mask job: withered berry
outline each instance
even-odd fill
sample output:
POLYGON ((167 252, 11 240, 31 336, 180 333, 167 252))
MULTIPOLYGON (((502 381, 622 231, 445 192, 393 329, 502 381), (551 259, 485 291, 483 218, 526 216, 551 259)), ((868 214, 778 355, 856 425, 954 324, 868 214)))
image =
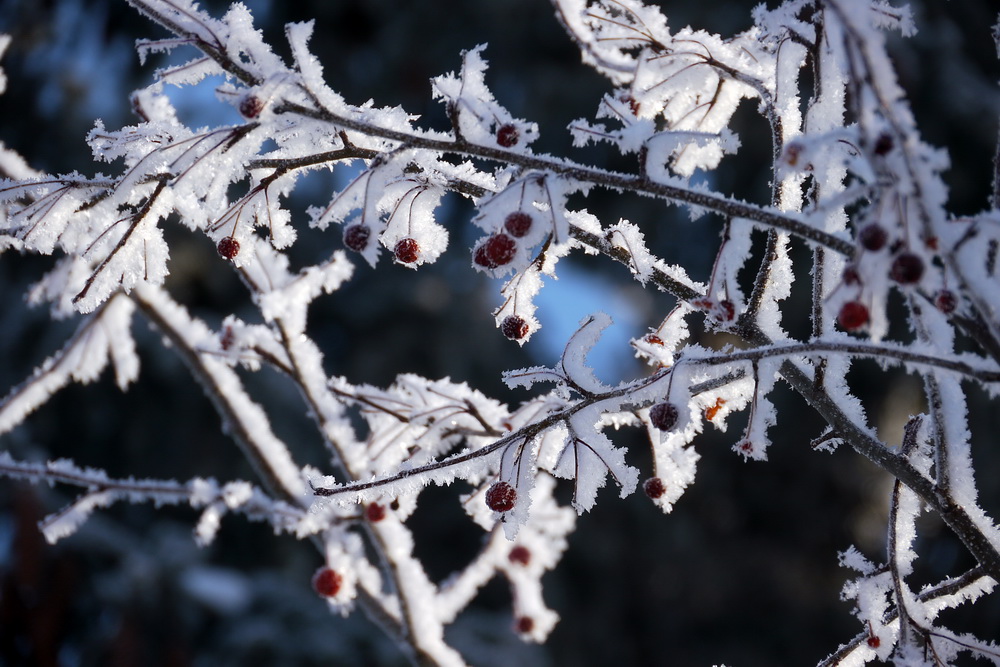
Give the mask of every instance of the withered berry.
POLYGON ((895 281, 901 284, 914 284, 920 280, 924 271, 924 261, 920 256, 910 252, 902 252, 895 257, 890 270, 890 277, 895 281))
POLYGON ((419 245, 415 239, 407 237, 400 240, 395 244, 394 253, 397 261, 406 264, 411 264, 418 261, 420 254, 420 249, 419 245))
POLYGON ((650 410, 649 415, 653 426, 662 431, 671 431, 676 425, 679 418, 679 412, 677 408, 673 403, 667 402, 663 402, 653 406, 650 410))
POLYGON ((658 477, 651 477, 644 482, 643 489, 647 496, 652 499, 657 499, 663 496, 666 491, 666 486, 662 478, 658 477))
POLYGON ((531 557, 531 553, 529 549, 522 545, 517 545, 512 548, 508 554, 508 560, 512 563, 518 564, 526 566, 530 563, 531 557))
POLYGON ((217 245, 217 250, 220 256, 226 259, 231 260, 235 258, 239 253, 240 249, 240 243, 232 236, 227 236, 220 240, 217 245))
POLYGON ((954 312, 958 304, 957 298, 954 293, 946 289, 941 289, 935 296, 934 302, 936 307, 943 313, 948 314, 954 312))
POLYGON ((527 213, 519 211, 510 214, 506 217, 504 225, 507 232, 512 236, 516 238, 521 238, 528 234, 532 225, 532 217, 527 213))
POLYGON ((858 240, 861 246, 867 250, 874 252, 881 250, 886 245, 888 238, 888 233, 882 226, 876 223, 872 223, 862 227, 858 234, 858 240))
POLYGON ((516 244, 510 236, 501 233, 490 237, 476 248, 474 254, 474 264, 489 269, 493 269, 510 263, 514 258, 516 251, 516 244))
POLYGON ((328 567, 322 567, 317 570, 312 579, 312 584, 315 590, 320 596, 327 597, 334 597, 340 590, 343 583, 343 578, 338 572, 328 567))
POLYGON ((869 310, 863 303, 856 301, 844 303, 838 314, 838 324, 846 331, 853 331, 862 327, 868 323, 869 319, 869 310))
POLYGON ((505 148, 510 148, 517 144, 519 137, 519 132, 516 126, 508 123, 499 127, 496 132, 496 138, 497 144, 505 148))
POLYGON ((505 337, 511 340, 520 340, 526 336, 529 330, 529 325, 524 319, 516 315, 512 315, 504 318, 501 324, 501 331, 505 337))
POLYGON ((498 481, 491 486, 486 492, 485 499, 487 506, 491 509, 497 512, 506 512, 511 510, 515 505, 517 497, 517 492, 507 481, 498 481))
POLYGON ((344 229, 343 236, 343 241, 346 247, 356 252, 363 252, 367 246, 371 234, 371 230, 367 225, 356 223, 348 226, 344 229))
POLYGON ((256 119, 263 110, 265 102, 255 95, 246 95, 239 103, 238 109, 241 115, 248 119, 256 119))
POLYGON ((516 619, 515 626, 517 632, 521 634, 529 634, 534 628, 534 622, 531 617, 523 616, 516 619))

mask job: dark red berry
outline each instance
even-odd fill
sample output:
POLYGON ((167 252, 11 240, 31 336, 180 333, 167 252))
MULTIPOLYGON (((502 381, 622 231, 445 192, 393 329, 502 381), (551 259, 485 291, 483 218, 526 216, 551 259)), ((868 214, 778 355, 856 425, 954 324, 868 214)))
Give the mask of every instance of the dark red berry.
POLYGON ((859 232, 858 239, 861 246, 867 250, 874 252, 881 250, 886 245, 888 238, 888 234, 882 226, 876 223, 872 223, 864 226, 859 232))
POLYGON ((361 252, 365 250, 371 235, 371 229, 366 225, 358 223, 350 225, 344 229, 343 236, 343 241, 346 247, 357 252, 361 252))
POLYGON ((510 214, 506 217, 504 225, 507 232, 512 236, 516 238, 521 238, 528 234, 532 225, 532 217, 527 213, 519 211, 510 214))
POLYGON ((518 545, 513 547, 508 554, 508 560, 512 563, 519 564, 526 567, 530 562, 531 558, 531 553, 529 549, 522 545, 518 545))
POLYGON ((217 250, 220 256, 226 259, 231 260, 235 258, 239 253, 240 249, 240 243, 232 236, 227 236, 220 240, 217 245, 217 250))
POLYGON ((650 410, 649 415, 653 426, 662 431, 671 431, 676 425, 679 418, 679 412, 676 406, 669 402, 663 402, 653 406, 650 410))
POLYGON ((315 590, 320 596, 327 597, 334 597, 340 590, 343 583, 343 578, 339 573, 328 567, 322 567, 317 570, 312 579, 312 584, 315 590))
POLYGON ((372 523, 376 523, 385 519, 387 513, 385 506, 377 503, 371 503, 365 507, 365 518, 372 523))
POLYGON ((875 649, 879 648, 880 644, 880 638, 874 634, 870 634, 867 640, 867 645, 872 648, 875 649))
POLYGON ((924 271, 924 261, 920 256, 910 252, 902 252, 895 257, 890 270, 890 277, 895 281, 901 284, 914 284, 920 280, 924 271))
POLYGON ((666 486, 661 477, 651 477, 644 482, 643 489, 647 496, 652 499, 656 499, 662 497, 666 492, 666 486))
POLYGON ((411 238, 403 238, 397 242, 394 249, 394 253, 397 261, 406 264, 411 264, 418 261, 420 254, 420 247, 416 240, 411 238))
POLYGON ((505 317, 501 324, 501 331, 505 337, 511 340, 521 340, 526 336, 529 330, 529 325, 524 319, 516 315, 505 317))
POLYGON ((501 126, 497 129, 496 136, 497 144, 503 147, 508 148, 512 147, 517 144, 519 137, 519 132, 516 126, 508 123, 501 126))
POLYGON ((500 481, 493 484, 486 492, 485 500, 488 507, 493 510, 499 512, 506 512, 511 510, 515 505, 517 497, 517 492, 508 482, 500 481))
POLYGON ((516 251, 516 243, 510 236, 501 233, 490 237, 476 248, 474 254, 474 263, 488 269, 493 269, 510 263, 514 258, 516 251))
POLYGON ((255 95, 247 95, 239 102, 239 111, 244 118, 254 119, 258 117, 264 108, 264 101, 255 95))
POLYGON ((516 619, 515 624, 516 631, 521 634, 529 634, 534 628, 534 622, 531 617, 523 616, 516 619))
POLYGON ((846 331, 853 331, 862 327, 868 323, 869 319, 869 310, 863 303, 856 301, 844 303, 838 314, 838 324, 846 331))
POLYGON ((936 307, 943 313, 948 314, 954 312, 958 304, 957 298, 954 293, 946 289, 941 289, 935 296, 934 302, 936 307))
POLYGON ((873 149, 875 154, 879 156, 883 156, 893 149, 893 137, 887 133, 882 133, 877 138, 873 149))

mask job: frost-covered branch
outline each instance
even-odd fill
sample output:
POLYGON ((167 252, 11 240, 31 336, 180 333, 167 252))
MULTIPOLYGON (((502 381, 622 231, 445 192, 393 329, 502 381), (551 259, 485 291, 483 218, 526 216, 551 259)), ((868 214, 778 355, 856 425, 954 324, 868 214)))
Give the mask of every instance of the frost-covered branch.
POLYGON ((131 318, 139 312, 162 339, 152 350, 182 358, 262 484, 122 479, 63 460, 27 464, 0 453, 0 476, 83 488, 80 496, 41 524, 48 538, 70 535, 96 509, 118 501, 190 505, 202 513, 195 531, 200 545, 212 540, 224 514, 236 511, 313 542, 323 561, 312 585, 336 612, 362 607, 416 665, 464 665, 445 632, 495 576, 509 582, 516 635, 542 643, 558 620, 543 600, 541 578, 561 560, 577 517, 592 509, 609 478, 623 497, 639 487, 642 466, 613 431, 637 427, 648 444, 653 466, 640 487, 656 506, 669 513, 696 476, 698 436, 710 425, 724 432, 733 414, 747 414, 731 449, 746 460, 768 458, 771 428, 790 415, 773 393, 779 376, 828 424, 814 449, 847 445, 890 476, 886 564, 873 566, 852 546, 840 560, 861 574, 843 589, 865 629, 822 664, 856 664, 893 658, 900 664, 946 663, 963 650, 995 660, 995 646, 938 624, 938 612, 987 593, 1000 578, 1000 529, 978 498, 966 386, 981 386, 994 401, 1000 381, 998 167, 993 168, 992 210, 963 218, 947 214, 946 154, 925 144, 886 50, 885 30, 914 33, 910 12, 878 0, 797 0, 754 10, 752 28, 726 38, 693 28, 672 29, 661 10, 634 0, 551 0, 557 17, 588 63, 613 85, 593 115, 568 126, 575 145, 607 144, 631 169, 535 152, 540 125, 514 116, 489 89, 485 45, 462 52, 458 70, 431 79, 446 131, 398 107, 351 104, 328 83, 311 45, 313 23, 286 25, 290 60, 278 57, 241 3, 215 18, 188 0, 128 0, 170 36, 137 44, 141 55, 190 51, 193 59, 157 71, 155 82, 131 96, 136 125, 110 131, 98 120, 87 138, 96 159, 114 164, 112 175, 40 174, 0 145, 0 249, 54 257, 28 301, 51 304, 54 318, 80 317, 76 333, 0 404, 0 435, 26 423, 70 382, 91 383, 110 362, 121 390, 140 379, 131 318), (310 327, 310 312, 356 277, 355 258, 374 268, 386 258, 403 268, 431 272, 442 257, 463 254, 467 267, 498 286, 497 335, 525 346, 549 319, 538 297, 572 255, 584 253, 624 265, 638 285, 676 297, 630 345, 651 370, 611 386, 597 376, 589 355, 612 319, 601 312, 584 317, 558 357, 504 373, 506 386, 531 392, 520 405, 509 405, 458 379, 431 379, 400 371, 386 387, 362 383, 334 365, 325 338, 310 327), (481 548, 440 584, 428 574, 410 519, 428 486, 460 482, 465 517, 483 530, 481 548), (900 447, 882 441, 869 423, 850 369, 859 359, 904 369, 920 378, 925 413, 910 418, 900 447), (213 243, 218 268, 234 272, 245 290, 241 304, 212 316, 195 315, 169 285, 169 238, 213 243), (704 212, 718 215, 723 223, 709 271, 697 267, 687 249, 671 248, 674 220, 657 214, 638 221, 575 204, 595 190, 685 207, 697 227, 704 212), (919 592, 910 587, 923 510, 936 512, 979 563, 972 571, 919 592), (323 450, 307 456, 283 438, 250 376, 267 365, 296 391, 323 450), (164 86, 203 87, 211 76, 217 101, 239 114, 235 121, 194 130, 180 118, 164 86), (766 201, 748 202, 726 194, 713 172, 731 161, 770 180, 766 201), (770 129, 769 154, 760 163, 740 145, 738 110, 746 99, 770 129), (449 201, 460 196, 475 210, 468 221, 452 221, 449 201), (325 188, 298 188, 304 176, 333 170, 325 188), (793 286, 809 274, 808 304, 800 315, 793 286), (289 202, 304 193, 315 200, 303 218, 289 202), (890 326, 898 305, 907 311, 909 328, 890 326), (313 248, 292 253, 308 225, 313 248))

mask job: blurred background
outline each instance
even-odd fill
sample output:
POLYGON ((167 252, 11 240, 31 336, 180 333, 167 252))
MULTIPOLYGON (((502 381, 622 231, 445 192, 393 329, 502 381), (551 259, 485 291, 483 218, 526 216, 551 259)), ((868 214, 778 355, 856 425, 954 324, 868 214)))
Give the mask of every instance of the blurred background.
MULTIPOLYGON (((545 646, 524 645, 514 635, 507 587, 495 580, 451 629, 448 639, 475 665, 792 665, 816 663, 862 629, 838 594, 851 573, 837 566, 837 553, 855 543, 872 561, 883 559, 889 480, 850 450, 816 454, 808 445, 824 428, 801 401, 778 385, 779 416, 768 463, 745 463, 729 449, 744 423, 732 418, 728 435, 708 432, 695 445, 701 456, 697 481, 667 517, 639 493, 621 502, 609 488, 593 511, 581 519, 563 563, 544 579, 546 600, 563 618, 545 646)), ((98 513, 78 533, 55 546, 46 546, 35 524, 68 500, 70 491, 0 480, 0 665, 404 665, 401 653, 358 613, 345 620, 328 614, 308 583, 320 560, 313 547, 237 517, 227 518, 213 546, 199 550, 190 535, 196 518, 192 510, 121 505, 98 513)), ((501 337, 490 313, 499 303, 499 285, 470 271, 471 207, 453 196, 439 212, 452 233, 452 247, 438 263, 415 272, 383 262, 375 272, 361 262, 347 287, 315 303, 309 327, 326 352, 326 372, 385 387, 403 371, 463 381, 511 405, 524 398, 499 382, 502 370, 554 361, 580 318, 598 309, 616 320, 593 356, 599 376, 610 382, 645 374, 626 342, 658 324, 674 300, 635 285, 624 268, 602 258, 572 257, 538 300, 542 328, 523 349, 501 337)), ((593 114, 610 85, 585 66, 545 0, 302 0, 292 3, 257 0, 247 3, 276 52, 287 54, 283 24, 315 18, 313 48, 324 64, 327 81, 350 102, 402 107, 435 128, 447 126, 442 107, 430 97, 430 77, 460 68, 460 51, 488 42, 489 82, 499 102, 542 129, 535 149, 615 168, 632 168, 601 148, 572 149, 566 124, 593 114)), ((10 82, 0 101, 0 140, 48 173, 115 171, 118 166, 95 166, 83 138, 98 117, 111 129, 132 123, 127 94, 150 81, 158 60, 139 67, 134 39, 165 35, 119 0, 0 0, 0 31, 14 37, 2 64, 10 82)), ((0 442, 0 449, 30 460, 67 457, 115 476, 253 478, 200 389, 140 319, 136 322, 144 369, 139 382, 123 395, 108 376, 88 387, 70 386, 0 442)), ((987 206, 997 128, 1000 69, 989 29, 998 19, 993 0, 915 2, 919 34, 911 40, 890 39, 900 76, 928 142, 950 150, 950 211, 969 215, 987 206)), ((53 260, 8 253, 0 263, 0 392, 5 393, 64 343, 75 322, 51 322, 43 308, 27 308, 22 295, 53 260)), ((685 211, 636 197, 597 192, 570 204, 587 208, 608 225, 624 217, 642 226, 652 251, 706 280, 719 238, 720 220, 710 216, 691 224, 685 211)), ((215 327, 230 312, 253 318, 241 284, 207 241, 170 222, 164 226, 172 243, 170 292, 215 327)), ((412 523, 430 575, 441 580, 475 553, 483 534, 460 513, 454 488, 427 490, 412 523)), ((923 410, 919 379, 861 363, 851 377, 883 439, 897 443, 907 416, 923 410)), ((768 125, 745 103, 734 124, 744 147, 712 176, 719 191, 766 203, 770 144, 768 125)), ((302 463, 326 466, 296 392, 265 370, 246 380, 302 463)), ((968 387, 982 505, 1000 517, 1000 415, 977 388, 968 387)), ((305 229, 305 207, 323 202, 345 177, 338 172, 310 175, 288 203, 303 223, 293 259, 304 264, 341 245, 339 229, 322 234, 305 229)), ((728 36, 749 27, 753 0, 716 0, 710 3, 661 2, 673 28, 691 24, 728 36)), ((917 582, 933 582, 972 565, 964 550, 934 518, 925 519, 917 582)), ((239 121, 205 84, 175 96, 181 118, 193 126, 239 121)), ((991 599, 952 614, 956 629, 1000 640, 1000 603, 991 599)), ((623 431, 615 436, 646 475, 651 468, 648 447, 640 433, 623 431)), ((794 300, 785 324, 795 332, 806 325, 794 300)), ((809 298, 805 268, 792 300, 809 298)), ((896 310, 897 334, 907 335, 902 310, 896 310)), ((220 15, 226 4, 215 0, 201 4, 220 15)))

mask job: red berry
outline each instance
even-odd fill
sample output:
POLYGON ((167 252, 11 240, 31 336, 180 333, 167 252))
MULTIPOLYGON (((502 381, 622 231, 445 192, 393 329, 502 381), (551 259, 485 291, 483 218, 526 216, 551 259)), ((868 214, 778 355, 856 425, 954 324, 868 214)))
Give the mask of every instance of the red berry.
POLYGON ((504 225, 507 232, 512 236, 516 238, 521 238, 528 234, 532 225, 532 218, 529 214, 519 211, 510 214, 506 217, 504 225))
POLYGON ((516 126, 508 123, 501 126, 497 129, 496 136, 497 144, 503 147, 508 148, 512 147, 517 144, 519 137, 519 132, 516 126))
POLYGON ((476 248, 474 254, 474 263, 490 270, 507 264, 513 260, 516 252, 516 243, 510 236, 501 233, 490 237, 476 248))
POLYGON ((858 240, 861 246, 867 250, 874 252, 881 250, 886 245, 888 238, 888 234, 882 226, 876 223, 872 223, 865 226, 859 231, 858 240))
POLYGON ((364 251, 367 246, 371 234, 371 230, 368 226, 359 223, 350 225, 344 229, 343 236, 343 241, 346 247, 354 251, 359 252, 364 251))
POLYGON ((852 301, 843 304, 838 315, 838 322, 843 329, 847 331, 854 331, 864 326, 869 320, 869 310, 863 303, 856 301, 852 301))
POLYGON ((237 256, 240 250, 240 244, 233 236, 227 236, 220 240, 217 245, 217 250, 220 256, 226 259, 231 260, 237 256))
POLYGON ((510 562, 526 566, 530 563, 531 557, 531 553, 528 548, 527 548, 522 545, 517 545, 512 548, 508 554, 508 559, 510 562))
POLYGON ((365 518, 372 523, 376 523, 385 519, 387 513, 385 506, 377 503, 371 503, 365 507, 365 518))
POLYGON ((529 330, 529 325, 524 319, 516 315, 505 317, 501 324, 501 331, 505 337, 511 340, 521 340, 526 336, 529 330))
POLYGON ((877 138, 873 149, 875 154, 879 156, 885 156, 893 147, 893 137, 887 133, 882 133, 877 138))
POLYGON ((328 567, 322 567, 317 570, 312 579, 312 584, 315 590, 320 596, 327 597, 334 597, 340 590, 343 583, 343 578, 339 573, 328 567))
POLYGON ((651 477, 644 482, 643 489, 647 496, 652 499, 656 499, 662 497, 666 492, 666 486, 661 477, 651 477))
POLYGON ((485 500, 488 507, 493 510, 499 512, 506 512, 511 510, 515 505, 517 497, 517 492, 508 482, 500 481, 493 484, 486 492, 485 500))
POLYGON ((394 253, 397 261, 406 264, 410 264, 414 263, 419 259, 420 253, 420 247, 416 240, 407 237, 400 240, 395 244, 394 253))
POLYGON ((653 406, 648 413, 653 426, 662 431, 671 431, 676 425, 679 418, 679 412, 676 406, 669 402, 663 402, 653 406))
POLYGON ((258 117, 264 108, 264 101, 255 95, 246 95, 239 103, 239 111, 245 118, 254 119, 258 117))
POLYGON ((521 634, 529 634, 534 628, 534 620, 530 617, 524 616, 516 619, 515 624, 516 631, 521 634))
POLYGON ((867 639, 867 645, 872 648, 875 649, 879 648, 880 644, 880 638, 875 635, 870 635, 867 639))
POLYGON ((936 307, 943 313, 948 314, 954 312, 958 304, 957 298, 954 293, 949 290, 943 289, 936 294, 934 301, 936 307))
POLYGON ((890 277, 895 281, 901 284, 914 284, 920 280, 924 271, 924 261, 920 256, 910 252, 901 252, 894 260, 890 270, 890 277))

